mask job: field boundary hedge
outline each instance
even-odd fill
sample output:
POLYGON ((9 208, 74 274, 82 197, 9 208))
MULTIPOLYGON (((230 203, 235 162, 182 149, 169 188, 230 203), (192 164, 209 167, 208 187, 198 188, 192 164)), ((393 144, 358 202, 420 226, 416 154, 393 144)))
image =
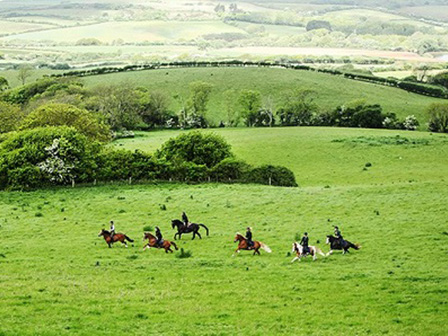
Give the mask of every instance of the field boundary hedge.
POLYGON ((154 63, 135 65, 129 65, 122 67, 103 67, 86 70, 75 70, 57 74, 48 75, 44 77, 60 78, 69 77, 83 77, 125 72, 132 71, 157 70, 162 69, 208 67, 212 68, 227 67, 257 67, 280 68, 296 70, 311 71, 319 72, 337 76, 341 76, 348 79, 367 82, 385 86, 393 87, 418 94, 437 98, 448 99, 448 89, 441 86, 415 82, 398 80, 399 79, 378 77, 373 75, 364 74, 328 69, 320 69, 310 66, 296 63, 262 62, 231 60, 229 61, 199 61, 181 62, 183 61, 154 63))

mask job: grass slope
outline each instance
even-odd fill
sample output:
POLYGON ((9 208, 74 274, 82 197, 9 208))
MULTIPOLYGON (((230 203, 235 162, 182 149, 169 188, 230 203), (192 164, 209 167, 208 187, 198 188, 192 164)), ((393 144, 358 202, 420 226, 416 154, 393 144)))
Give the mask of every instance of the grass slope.
MULTIPOLYGON (((341 104, 357 99, 364 99, 369 103, 380 103, 386 112, 393 112, 402 118, 413 113, 424 124, 427 120, 424 111, 429 104, 439 101, 447 101, 410 93, 400 89, 346 79, 342 77, 308 71, 300 71, 284 69, 258 68, 187 68, 183 69, 155 70, 94 76, 84 79, 88 87, 103 84, 124 82, 153 89, 163 90, 173 95, 177 94, 187 97, 189 93, 188 83, 195 81, 205 81, 215 85, 210 100, 208 117, 217 124, 221 120, 226 120, 223 92, 232 89, 238 91, 244 89, 250 89, 259 90, 265 96, 271 96, 275 99, 277 104, 281 104, 283 95, 289 90, 299 88, 315 90, 318 94, 316 101, 323 110, 332 109, 341 104)), ((176 112, 180 107, 179 102, 173 100, 171 108, 176 112)))
MULTIPOLYGON (((351 140, 359 135, 370 137, 370 142, 389 142, 381 136, 394 136, 394 132, 328 129, 329 136, 322 129, 290 129, 268 130, 223 130, 222 134, 230 140, 239 156, 251 161, 285 163, 272 152, 278 152, 286 159, 294 150, 297 167, 304 165, 312 178, 304 188, 280 188, 251 185, 116 185, 93 187, 52 189, 26 193, 0 192, 0 290, 0 333, 25 335, 104 334, 120 333, 178 335, 279 335, 306 334, 319 335, 340 334, 445 335, 448 320, 447 289, 448 278, 447 257, 448 229, 446 225, 448 192, 446 179, 435 180, 447 174, 446 145, 441 138, 426 145, 360 145, 354 148, 348 143, 331 143, 332 138, 351 140), (159 225, 168 240, 174 235, 168 223, 186 210, 193 221, 203 222, 211 228, 211 236, 200 241, 182 240, 178 245, 194 253, 190 259, 178 259, 159 250, 141 251, 144 225, 159 225), (338 253, 328 258, 291 264, 289 252, 296 232, 309 231, 311 243, 328 250, 324 243, 325 234, 331 233, 333 224, 340 224, 347 240, 362 243, 362 249, 345 256, 338 253), (248 224, 254 228, 255 237, 272 247, 273 253, 255 257, 246 252, 232 259, 234 232, 243 230, 248 224), (113 218, 118 228, 136 240, 133 247, 109 249, 95 234, 113 218), (333 175, 333 171, 340 172, 348 166, 338 167, 344 159, 356 167, 355 185, 348 177, 333 175), (318 152, 327 146, 339 160, 328 160, 318 152), (371 157, 374 165, 366 171, 359 165, 371 157), (397 154, 404 158, 400 167, 392 161, 397 154), (375 183, 375 169, 383 178, 382 185, 375 183), (323 188, 321 181, 329 179, 332 188, 323 188), (383 165, 376 162, 389 157, 392 162, 383 165), (286 138, 291 146, 285 147, 286 138)), ((145 139, 151 148, 172 132, 158 132, 145 139)), ((405 133, 414 139, 429 138, 429 134, 405 133)))
MULTIPOLYGON (((256 165, 267 164, 285 165, 295 173, 299 185, 304 186, 348 185, 394 183, 429 180, 433 182, 442 181, 447 175, 448 159, 445 154, 448 144, 448 136, 421 132, 379 130, 306 127, 291 127, 289 128, 267 128, 259 129, 249 128, 204 130, 204 132, 215 132, 225 137, 231 144, 236 156, 256 165), (364 171, 365 163, 371 163, 372 167, 364 171), (411 142, 399 145, 394 143, 407 142, 411 142)), ((164 142, 183 131, 164 131, 160 132, 137 133, 137 138, 116 141, 115 145, 133 150, 138 149, 153 153, 164 142)))

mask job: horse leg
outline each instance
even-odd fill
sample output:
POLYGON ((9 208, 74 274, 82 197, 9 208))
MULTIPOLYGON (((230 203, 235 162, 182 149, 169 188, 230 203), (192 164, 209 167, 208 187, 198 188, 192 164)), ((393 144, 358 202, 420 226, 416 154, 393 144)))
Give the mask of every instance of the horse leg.
POLYGON ((299 257, 297 256, 290 262, 292 263, 299 259, 299 257))
POLYGON ((196 235, 196 233, 197 232, 193 231, 193 235, 192 240, 194 240, 196 235))
POLYGON ((201 240, 202 238, 199 232, 198 231, 195 232, 199 237, 201 240))
POLYGON ((235 253, 240 253, 240 252, 239 248, 237 248, 232 255, 233 258, 235 255, 235 253))

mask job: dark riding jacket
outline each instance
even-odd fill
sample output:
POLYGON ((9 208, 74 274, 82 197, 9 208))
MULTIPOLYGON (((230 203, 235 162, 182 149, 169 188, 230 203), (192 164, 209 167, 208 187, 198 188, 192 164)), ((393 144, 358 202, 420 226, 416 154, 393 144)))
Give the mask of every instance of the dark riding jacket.
POLYGON ((302 246, 307 248, 309 243, 309 238, 307 236, 303 236, 300 243, 302 246))
POLYGON ((252 236, 252 232, 248 230, 246 233, 246 237, 248 245, 251 246, 253 245, 252 236))
POLYGON ((303 252, 306 253, 309 251, 309 246, 308 248, 309 241, 309 237, 305 236, 303 236, 301 240, 300 245, 302 245, 303 249, 303 252))
POLYGON ((335 237, 341 240, 342 240, 342 235, 340 230, 339 229, 335 229, 335 237))
POLYGON ((156 235, 157 240, 157 244, 160 244, 161 243, 163 238, 161 233, 160 229, 156 229, 155 235, 156 235))
POLYGON ((184 212, 182 215, 182 221, 186 224, 184 225, 188 225, 189 221, 187 216, 184 212))

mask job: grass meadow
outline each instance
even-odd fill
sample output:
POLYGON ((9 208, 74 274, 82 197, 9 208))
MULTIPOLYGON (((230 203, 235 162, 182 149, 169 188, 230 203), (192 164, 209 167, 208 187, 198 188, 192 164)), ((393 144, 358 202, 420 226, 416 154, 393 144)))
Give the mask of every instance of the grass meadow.
MULTIPOLYGON (((448 320, 447 217, 447 137, 428 133, 313 128, 227 129, 217 131, 232 143, 236 156, 257 164, 285 164, 295 172, 300 188, 286 188, 252 185, 120 184, 47 189, 31 192, 0 192, 0 334, 9 335, 118 334, 209 335, 283 335, 300 334, 323 335, 338 334, 365 335, 445 335, 448 320), (143 227, 159 225, 166 238, 171 239, 174 233, 169 224, 171 219, 180 217, 181 211, 186 211, 192 221, 205 223, 211 231, 210 237, 193 241, 185 236, 178 246, 192 252, 191 258, 179 259, 160 250, 142 251, 143 227), (328 251, 324 236, 332 232, 332 225, 339 225, 346 239, 362 244, 362 249, 343 256, 337 252, 331 257, 291 264, 291 245, 297 233, 309 232, 311 242, 328 251), (247 251, 232 259, 234 234, 249 225, 253 227, 255 237, 271 247, 274 253, 254 257, 247 251), (118 245, 111 249, 96 235, 112 218, 118 230, 126 233, 136 241, 127 249, 118 245)), ((117 146, 152 151, 168 138, 178 133, 165 131, 145 134, 136 138, 117 142, 117 146)))
MULTIPOLYGON (((189 91, 188 83, 196 81, 204 81, 214 85, 210 98, 208 117, 211 121, 217 124, 222 120, 226 121, 225 102, 222 98, 225 91, 234 89, 235 101, 241 89, 259 90, 264 97, 272 96, 277 105, 281 105, 284 95, 289 91, 296 89, 310 89, 315 91, 317 95, 315 100, 323 111, 334 108, 345 103, 358 99, 365 99, 366 103, 381 104, 385 112, 393 112, 402 118, 412 114, 416 116, 425 129, 427 120, 425 110, 432 102, 445 102, 445 100, 415 94, 400 89, 347 79, 337 76, 309 71, 299 71, 286 69, 262 68, 186 68, 182 69, 168 69, 122 73, 88 77, 83 79, 88 87, 111 83, 126 83, 167 92, 172 96, 178 95, 188 99, 189 91)), ((172 99, 171 110, 176 111, 180 110, 180 104, 179 100, 172 99)))

